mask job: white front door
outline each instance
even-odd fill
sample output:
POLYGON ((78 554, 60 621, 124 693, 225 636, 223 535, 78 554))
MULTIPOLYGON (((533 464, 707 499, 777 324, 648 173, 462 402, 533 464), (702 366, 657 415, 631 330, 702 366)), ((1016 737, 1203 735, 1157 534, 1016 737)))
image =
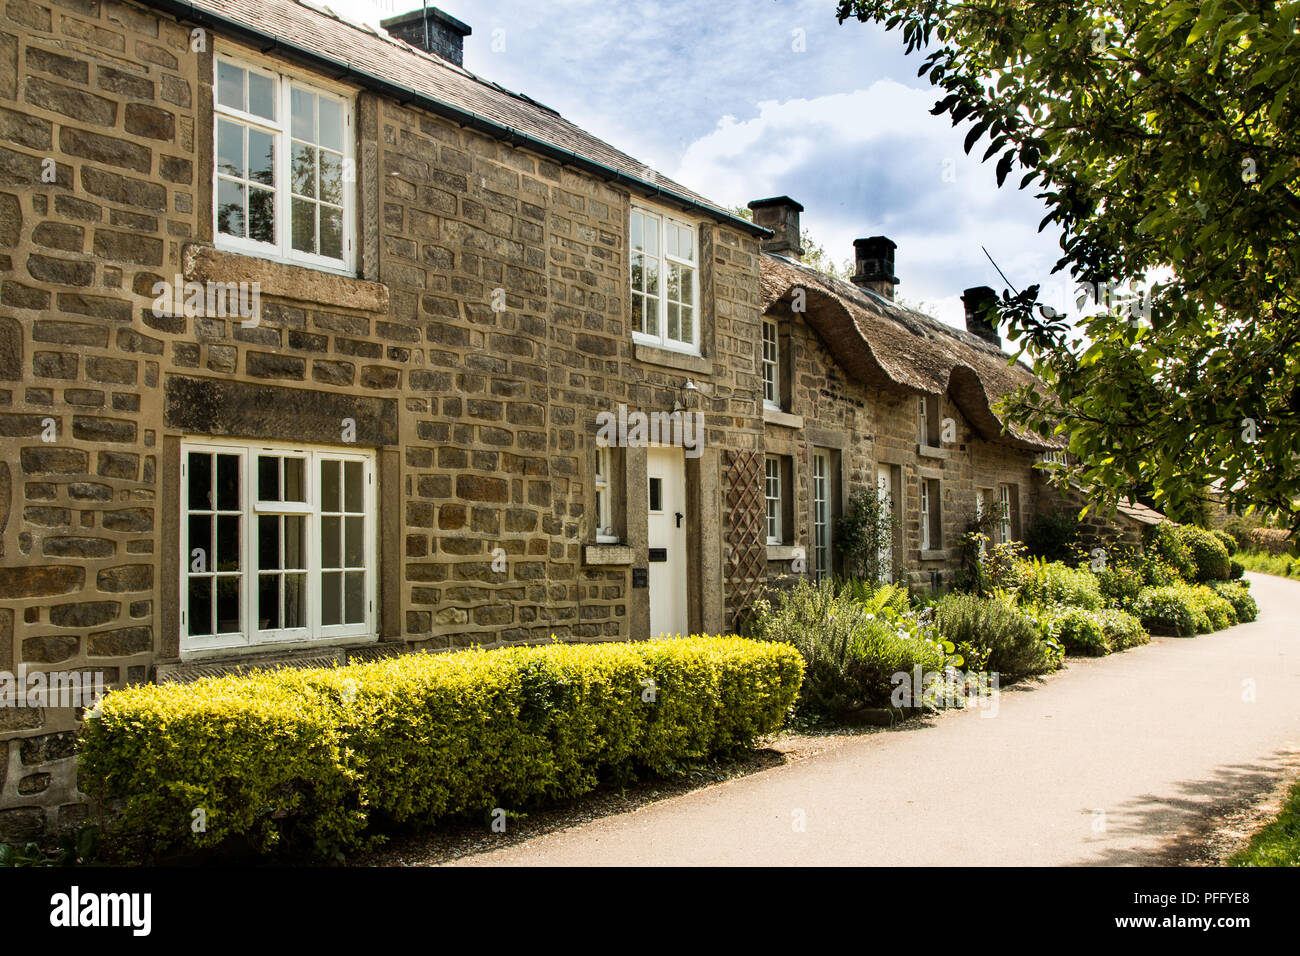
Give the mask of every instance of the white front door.
POLYGON ((649 515, 648 519, 650 628, 651 638, 665 634, 689 634, 687 606, 686 523, 685 467, 683 449, 676 447, 652 447, 647 450, 647 463, 649 515))
MULTIPOLYGON (((878 467, 877 483, 878 497, 881 504, 881 518, 892 526, 892 470, 890 466, 883 465, 878 467)), ((879 578, 885 582, 893 582, 892 532, 887 543, 882 542, 879 552, 879 578)))

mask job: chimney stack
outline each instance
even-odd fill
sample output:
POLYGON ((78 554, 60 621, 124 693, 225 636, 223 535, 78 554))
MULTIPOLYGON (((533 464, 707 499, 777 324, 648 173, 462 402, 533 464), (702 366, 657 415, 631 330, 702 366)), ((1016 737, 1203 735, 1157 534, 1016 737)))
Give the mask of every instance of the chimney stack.
POLYGON ((805 208, 787 195, 749 202, 748 208, 752 210, 755 224, 773 230, 774 236, 761 244, 763 251, 781 255, 801 261, 804 253, 801 242, 800 212, 805 208))
POLYGON ((459 66, 463 66, 463 39, 473 32, 469 26, 435 7, 426 7, 381 21, 381 27, 392 36, 459 66))
POLYGON ((995 304, 997 299, 997 294, 991 287, 981 286, 966 289, 962 297, 965 309, 966 325, 967 331, 983 339, 1000 348, 1001 342, 997 329, 995 304))
POLYGON ((858 286, 875 292, 888 300, 893 301, 895 296, 895 287, 900 281, 894 274, 894 252, 897 245, 885 236, 877 236, 854 241, 856 269, 851 281, 858 286))

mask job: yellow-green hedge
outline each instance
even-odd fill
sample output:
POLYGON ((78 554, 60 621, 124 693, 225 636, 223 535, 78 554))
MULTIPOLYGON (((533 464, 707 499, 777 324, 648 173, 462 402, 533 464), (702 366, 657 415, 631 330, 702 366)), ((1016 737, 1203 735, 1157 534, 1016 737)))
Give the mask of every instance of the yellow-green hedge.
POLYGON ((746 746, 779 728, 798 693, 804 667, 798 652, 787 645, 732 637, 697 636, 648 642, 526 647, 435 655, 414 655, 334 669, 284 670, 180 684, 144 685, 110 693, 82 731, 80 770, 83 788, 120 809, 116 825, 158 853, 172 848, 212 846, 234 836, 265 852, 291 835, 312 840, 321 854, 361 846, 385 823, 425 824, 449 814, 514 807, 588 792, 602 779, 646 772, 664 774, 746 746))

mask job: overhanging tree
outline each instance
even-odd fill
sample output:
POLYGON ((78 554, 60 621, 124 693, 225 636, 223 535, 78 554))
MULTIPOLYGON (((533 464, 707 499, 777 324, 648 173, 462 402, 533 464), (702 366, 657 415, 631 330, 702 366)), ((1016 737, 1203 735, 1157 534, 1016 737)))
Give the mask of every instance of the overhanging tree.
POLYGON ((840 0, 837 18, 879 22, 901 32, 907 51, 925 57, 919 73, 945 92, 932 112, 969 125, 964 148, 986 141, 984 161, 996 160, 996 181, 1035 185, 1049 210, 1039 229, 1054 223, 1062 230, 1060 270, 1095 294, 1074 330, 1039 299, 1042 283, 1001 295, 1000 316, 1052 395, 1024 389, 1004 401, 1011 418, 1040 432, 1068 434, 1075 478, 1104 504, 1143 488, 1152 488, 1157 505, 1174 516, 1197 514, 1212 483, 1234 511, 1254 506, 1282 514, 1294 530, 1300 524, 1300 244, 1300 4, 1233 1, 1074 3, 1057 0, 840 0), (1139 289, 1158 274, 1159 282, 1139 304, 1116 302, 1115 289, 1139 289))

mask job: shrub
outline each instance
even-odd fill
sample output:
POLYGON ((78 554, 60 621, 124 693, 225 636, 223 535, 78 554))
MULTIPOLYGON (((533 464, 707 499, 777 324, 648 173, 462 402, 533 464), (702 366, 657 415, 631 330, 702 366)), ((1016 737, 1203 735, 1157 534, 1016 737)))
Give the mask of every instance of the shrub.
POLYGON ((1071 557, 1078 535, 1079 523, 1076 515, 1064 510, 1058 509, 1040 514, 1030 523, 1026 531, 1024 541, 1028 554, 1050 561, 1066 561, 1071 557))
POLYGON ((880 580, 886 571, 892 573, 896 579, 901 578, 903 569, 900 550, 893 544, 901 526, 900 509, 893 507, 888 498, 882 500, 875 489, 857 492, 848 501, 843 515, 836 519, 832 539, 834 548, 840 555, 848 576, 871 581, 880 580), (882 552, 892 555, 893 567, 882 567, 880 557, 882 552))
POLYGON ((1221 597, 1228 601, 1232 606, 1240 623, 1246 623, 1256 620, 1258 613, 1257 603, 1246 587, 1241 582, 1215 582, 1209 586, 1221 597))
POLYGON ((893 685, 890 677, 899 671, 910 672, 918 665, 925 671, 941 672, 945 664, 944 653, 937 641, 929 637, 924 621, 910 609, 906 589, 895 585, 874 585, 857 582, 836 585, 826 580, 814 585, 803 578, 791 589, 755 603, 748 634, 753 638, 790 643, 805 660, 806 674, 799 699, 800 710, 812 716, 844 719, 863 708, 889 705, 893 685))
POLYGON ((1238 618, 1233 604, 1208 586, 1198 585, 1190 589, 1193 601, 1209 620, 1210 626, 1206 631, 1216 631, 1237 624, 1238 618))
POLYGON ((1223 530, 1215 530, 1211 533, 1222 542, 1227 550, 1229 558, 1235 555, 1239 547, 1237 540, 1230 534, 1223 530))
POLYGON ((984 660, 989 671, 999 673, 1005 680, 1013 680, 1054 670, 1059 667, 1063 651, 1059 644, 1046 635, 1003 594, 986 597, 953 593, 945 596, 934 605, 934 626, 942 638, 953 643, 959 651, 970 648, 963 656, 977 655, 984 660))
POLYGON ((1167 561, 1151 551, 1144 556, 1141 568, 1141 575, 1143 583, 1149 587, 1165 587, 1174 586, 1184 581, 1175 567, 1167 561))
POLYGON ((1147 552, 1172 567, 1178 576, 1188 582, 1196 577, 1196 566, 1193 558, 1178 530, 1180 526, 1168 521, 1164 521, 1145 531, 1147 552))
POLYGON ((1099 591, 1104 601, 1110 606, 1120 608, 1128 607, 1137 597, 1145 582, 1141 564, 1131 560, 1131 556, 1123 556, 1109 562, 1099 571, 1095 572, 1099 591))
POLYGON ((1185 587, 1173 585, 1144 588, 1131 607, 1131 612, 1148 631, 1171 632, 1187 635, 1210 631, 1210 623, 1208 618, 1195 602, 1185 587))
POLYGON ((1202 583, 1214 580, 1227 580, 1230 572, 1228 551, 1225 545, 1212 533, 1203 529, 1187 525, 1181 525, 1176 527, 1176 532, 1191 558, 1194 568, 1194 575, 1186 580, 1202 583))
POLYGON ((1068 653, 1089 656, 1100 656, 1149 642, 1149 636, 1136 618, 1124 611, 1113 609, 1088 610, 1081 608, 1058 607, 1045 609, 1042 614, 1053 635, 1060 641, 1068 653))
POLYGON ((1103 601, 1097 577, 1089 571, 1071 568, 1063 563, 1029 560, 1024 575, 1025 580, 1019 589, 1021 601, 1046 605, 1058 604, 1089 609, 1099 609, 1103 601))
POLYGON ((797 693, 804 665, 789 646, 734 637, 693 637, 649 642, 527 647, 437 655, 413 655, 335 669, 285 670, 179 684, 141 685, 110 693, 83 727, 80 771, 84 790, 123 807, 117 831, 163 853, 179 842, 203 848, 237 837, 263 852, 304 838, 322 855, 369 844, 377 838, 366 828, 392 822, 424 824, 448 815, 577 795, 593 789, 601 778, 624 779, 640 770, 668 774, 717 754, 738 750, 780 727, 797 693), (190 833, 193 808, 205 809, 207 832, 190 833))
POLYGON ((1229 574, 1230 580, 1236 581, 1242 579, 1245 572, 1245 566, 1234 558, 1230 560, 1230 572, 1229 574))

